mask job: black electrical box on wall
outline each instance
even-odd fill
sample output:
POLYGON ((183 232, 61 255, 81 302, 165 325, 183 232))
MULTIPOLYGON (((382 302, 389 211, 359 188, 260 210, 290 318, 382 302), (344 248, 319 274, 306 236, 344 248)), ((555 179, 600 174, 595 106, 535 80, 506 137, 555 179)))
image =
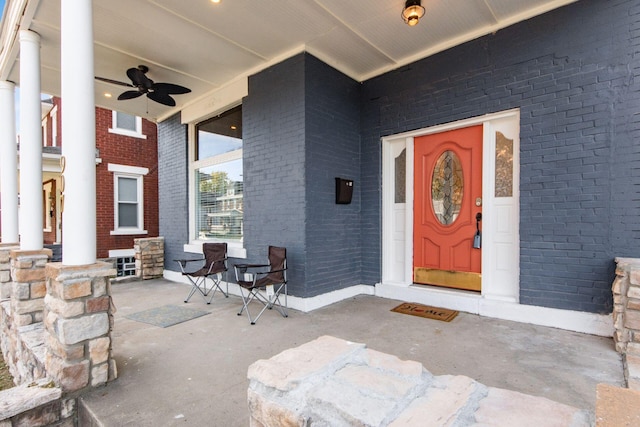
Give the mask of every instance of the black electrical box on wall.
POLYGON ((353 190, 353 180, 346 179, 335 177, 336 187, 336 204, 350 204, 351 202, 353 190))

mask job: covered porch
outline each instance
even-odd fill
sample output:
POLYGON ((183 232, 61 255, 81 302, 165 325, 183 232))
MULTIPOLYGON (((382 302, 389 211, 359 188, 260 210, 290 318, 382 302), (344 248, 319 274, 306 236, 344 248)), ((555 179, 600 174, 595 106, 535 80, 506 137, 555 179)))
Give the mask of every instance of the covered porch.
POLYGON ((196 298, 186 305, 182 301, 189 287, 162 279, 112 285, 112 292, 116 310, 112 338, 119 379, 83 397, 81 405, 106 427, 127 425, 148 426, 209 425, 246 426, 250 422, 247 401, 247 368, 253 363, 326 335, 366 344, 368 348, 418 362, 435 375, 466 375, 489 386, 503 388, 543 397, 594 412, 597 383, 624 386, 621 358, 611 339, 550 328, 482 317, 462 312, 449 323, 391 312, 402 301, 362 295, 307 313, 291 310, 288 318, 282 318, 275 310, 267 312, 256 325, 250 325, 246 317, 235 315, 241 306, 239 297, 224 298, 217 296, 210 306, 196 298), (165 329, 126 318, 134 313, 168 304, 178 305, 211 313, 165 329))

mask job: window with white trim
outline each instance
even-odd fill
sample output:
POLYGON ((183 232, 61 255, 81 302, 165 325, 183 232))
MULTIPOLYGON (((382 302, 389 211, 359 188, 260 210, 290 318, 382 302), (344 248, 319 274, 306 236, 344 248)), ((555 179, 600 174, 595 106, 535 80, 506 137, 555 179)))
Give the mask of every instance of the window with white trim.
POLYGON ((194 178, 195 210, 195 235, 198 240, 220 240, 234 242, 243 242, 243 197, 242 128, 242 109, 241 105, 217 116, 197 124, 196 129, 195 159, 191 168, 194 178))
POLYGON ((148 168, 112 164, 108 164, 108 171, 113 172, 114 180, 114 228, 111 232, 112 235, 133 234, 148 234, 144 227, 144 206, 143 177, 149 172, 148 168))
POLYGON ((138 116, 134 116, 126 113, 116 111, 112 111, 112 127, 107 130, 111 133, 129 136, 144 139, 148 138, 142 132, 142 118, 138 116))

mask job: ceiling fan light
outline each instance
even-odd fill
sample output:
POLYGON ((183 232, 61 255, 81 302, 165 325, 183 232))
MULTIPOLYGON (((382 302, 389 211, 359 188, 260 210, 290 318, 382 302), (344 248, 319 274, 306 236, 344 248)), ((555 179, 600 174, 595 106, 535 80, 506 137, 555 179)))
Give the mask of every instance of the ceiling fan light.
POLYGON ((407 0, 404 8, 402 12, 402 17, 405 23, 406 23, 410 26, 415 26, 424 15, 425 13, 425 8, 421 6, 421 0, 407 0))

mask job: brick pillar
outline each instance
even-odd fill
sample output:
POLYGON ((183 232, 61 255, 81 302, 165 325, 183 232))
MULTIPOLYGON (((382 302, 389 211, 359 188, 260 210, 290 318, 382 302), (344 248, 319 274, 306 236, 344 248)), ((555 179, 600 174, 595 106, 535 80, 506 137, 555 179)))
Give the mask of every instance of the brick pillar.
POLYGON ((164 264, 164 237, 158 237, 154 238, 142 238, 134 239, 134 246, 136 269, 136 276, 145 280, 163 276, 164 264))
POLYGON ((11 268, 11 251, 19 249, 19 244, 0 244, 0 300, 10 298, 12 291, 11 268))
POLYGON ((66 266, 59 263, 49 263, 46 268, 47 288, 47 295, 45 299, 45 343, 46 349, 45 364, 49 375, 64 392, 73 392, 84 388, 102 385, 116 378, 117 373, 111 347, 111 331, 113 324, 110 290, 110 278, 116 276, 116 271, 110 263, 97 262, 93 264, 80 266, 66 266))
POLYGON ((44 298, 46 293, 45 270, 45 266, 52 254, 51 249, 42 249, 38 250, 10 250, 11 266, 11 277, 13 281, 11 293, 11 306, 14 326, 19 327, 43 321, 44 298))

